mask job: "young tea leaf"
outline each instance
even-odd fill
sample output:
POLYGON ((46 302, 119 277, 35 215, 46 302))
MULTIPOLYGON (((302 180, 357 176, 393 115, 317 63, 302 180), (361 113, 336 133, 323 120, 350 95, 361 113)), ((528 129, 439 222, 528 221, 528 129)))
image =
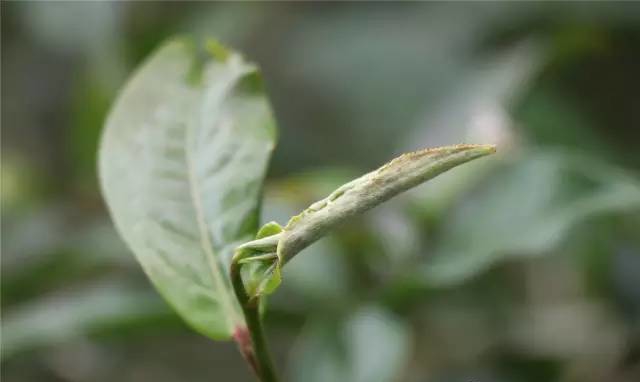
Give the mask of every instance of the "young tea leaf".
POLYGON ((347 219, 370 209, 401 193, 422 183, 454 167, 480 157, 494 153, 496 149, 494 145, 457 145, 421 150, 404 154, 381 167, 340 187, 323 200, 314 203, 300 214, 292 218, 284 228, 278 247, 278 255, 281 261, 286 262, 296 254, 322 236, 330 229, 347 219))
POLYGON ((272 292, 280 283, 280 268, 299 252, 347 219, 362 213, 382 203, 396 195, 420 184, 454 167, 472 160, 495 152, 495 145, 458 145, 422 150, 405 154, 393 160, 376 170, 366 174, 338 188, 326 198, 314 203, 298 215, 293 217, 282 230, 270 228, 271 236, 261 237, 244 245, 236 260, 245 261, 252 256, 259 256, 263 253, 276 253, 277 257, 263 260, 259 258, 252 267, 253 271, 250 277, 245 274, 244 281, 250 286, 247 291, 251 298, 272 292))
MULTIPOLYGON (((276 252, 276 248, 270 244, 261 249, 256 247, 252 248, 243 249, 241 255, 246 259, 240 261, 244 263, 242 270, 242 276, 247 292, 250 296, 257 296, 270 293, 278 287, 281 281, 281 272, 276 252)), ((267 238, 273 238, 282 231, 282 227, 274 221, 266 224, 261 228, 256 236, 256 240, 267 238)))
POLYGON ((195 47, 186 40, 173 40, 162 46, 131 78, 115 103, 106 123, 99 152, 99 168, 101 184, 110 212, 119 232, 131 249, 158 290, 188 323, 200 332, 214 339, 228 339, 236 326, 245 325, 228 278, 229 262, 236 246, 253 238, 257 229, 259 201, 266 168, 275 143, 276 130, 269 105, 260 87, 256 67, 243 61, 241 56, 215 43, 209 44, 209 54, 204 60, 198 57, 195 47))

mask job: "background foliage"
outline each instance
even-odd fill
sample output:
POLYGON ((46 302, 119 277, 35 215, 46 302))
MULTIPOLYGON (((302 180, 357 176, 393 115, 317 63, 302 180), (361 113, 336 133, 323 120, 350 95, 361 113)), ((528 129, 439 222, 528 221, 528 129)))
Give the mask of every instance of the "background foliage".
POLYGON ((252 380, 232 343, 214 343, 190 331, 157 295, 113 229, 98 191, 95 160, 98 137, 111 101, 131 70, 160 42, 176 34, 216 36, 261 65, 280 128, 280 140, 268 179, 262 219, 283 222, 345 181, 413 148, 463 142, 498 142, 500 155, 467 165, 382 206, 307 249, 284 269, 282 288, 270 298, 266 324, 279 367, 290 381, 636 381, 640 376, 640 92, 640 7, 636 4, 523 3, 299 4, 155 3, 2 3, 2 377, 7 381, 159 381, 252 380))

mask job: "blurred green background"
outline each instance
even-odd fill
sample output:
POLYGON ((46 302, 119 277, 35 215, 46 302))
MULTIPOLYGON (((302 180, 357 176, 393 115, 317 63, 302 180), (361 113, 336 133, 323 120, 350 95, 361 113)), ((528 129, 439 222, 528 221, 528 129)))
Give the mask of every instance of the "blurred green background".
POLYGON ((2 2, 2 376, 4 381, 252 381, 252 377, 232 343, 215 343, 193 333, 160 299, 113 228, 100 195, 96 175, 96 149, 105 115, 120 86, 145 56, 167 38, 176 34, 218 37, 261 65, 280 127, 280 140, 270 170, 262 219, 282 222, 337 186, 407 150, 454 143, 498 143, 499 155, 463 166, 372 211, 304 251, 285 270, 283 286, 269 301, 266 324, 279 369, 286 381, 425 381, 442 382, 639 381, 640 369, 640 3, 206 3, 98 2, 82 3, 2 2))

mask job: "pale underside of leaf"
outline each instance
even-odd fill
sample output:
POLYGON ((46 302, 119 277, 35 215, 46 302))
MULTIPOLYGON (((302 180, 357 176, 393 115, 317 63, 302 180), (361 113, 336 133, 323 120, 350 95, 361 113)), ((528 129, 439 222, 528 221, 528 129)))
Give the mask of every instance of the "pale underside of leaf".
POLYGON ((263 94, 241 88, 240 83, 255 73, 255 68, 244 62, 240 56, 232 54, 224 61, 209 60, 202 69, 199 84, 190 84, 188 78, 194 66, 194 50, 187 41, 175 40, 166 44, 145 63, 128 83, 115 104, 106 123, 100 151, 100 176, 104 195, 119 232, 133 251, 154 284, 165 298, 197 331, 216 339, 229 338, 235 326, 242 325, 243 320, 228 279, 227 271, 234 246, 252 238, 256 230, 258 208, 262 182, 275 137, 274 126, 269 107, 263 94))
POLYGON ((415 186, 419 185, 436 176, 454 167, 472 160, 495 152, 495 145, 469 145, 465 144, 422 150, 401 155, 378 169, 362 176, 340 187, 324 199, 314 203, 300 214, 292 218, 286 226, 278 245, 278 255, 284 263, 304 248, 315 241, 329 230, 347 219, 364 212, 415 186))
POLYGON ((280 230, 275 230, 271 236, 261 237, 241 247, 245 252, 239 256, 245 257, 253 256, 257 264, 252 264, 253 278, 246 277, 245 281, 249 286, 248 291, 252 297, 270 293, 277 287, 280 281, 280 267, 303 249, 346 220, 364 212, 403 192, 424 182, 452 168, 472 160, 495 152, 495 145, 457 145, 417 151, 402 155, 376 170, 366 174, 338 188, 327 197, 311 205, 300 214, 291 218, 287 225, 280 230), (278 255, 275 258, 263 255, 274 252, 278 255), (251 287, 252 285, 267 286, 262 288, 251 287))

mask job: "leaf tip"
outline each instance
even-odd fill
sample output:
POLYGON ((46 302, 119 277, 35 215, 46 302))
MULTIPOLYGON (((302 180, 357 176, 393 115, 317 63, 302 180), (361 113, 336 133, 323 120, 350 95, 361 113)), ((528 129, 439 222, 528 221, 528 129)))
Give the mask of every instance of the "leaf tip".
POLYGON ((493 154, 497 152, 497 145, 493 144, 483 144, 485 145, 480 145, 486 152, 488 154, 493 154))
POLYGON ((437 148, 434 150, 451 148, 455 151, 475 151, 479 153, 487 154, 492 154, 496 152, 497 148, 495 144, 460 144, 456 145, 447 147, 437 148))
POLYGON ((463 152, 474 157, 475 158, 493 154, 497 152, 497 146, 494 144, 460 144, 458 145, 426 150, 435 150, 437 151, 442 150, 443 152, 456 153, 461 153, 463 152))
POLYGON ((229 57, 230 57, 231 53, 229 49, 219 41, 215 39, 208 39, 205 44, 205 48, 207 52, 217 60, 222 62, 226 62, 229 57))
POLYGON ((279 233, 283 231, 283 229, 277 222, 273 221, 271 221, 262 226, 258 232, 255 239, 259 239, 278 234, 279 233))

